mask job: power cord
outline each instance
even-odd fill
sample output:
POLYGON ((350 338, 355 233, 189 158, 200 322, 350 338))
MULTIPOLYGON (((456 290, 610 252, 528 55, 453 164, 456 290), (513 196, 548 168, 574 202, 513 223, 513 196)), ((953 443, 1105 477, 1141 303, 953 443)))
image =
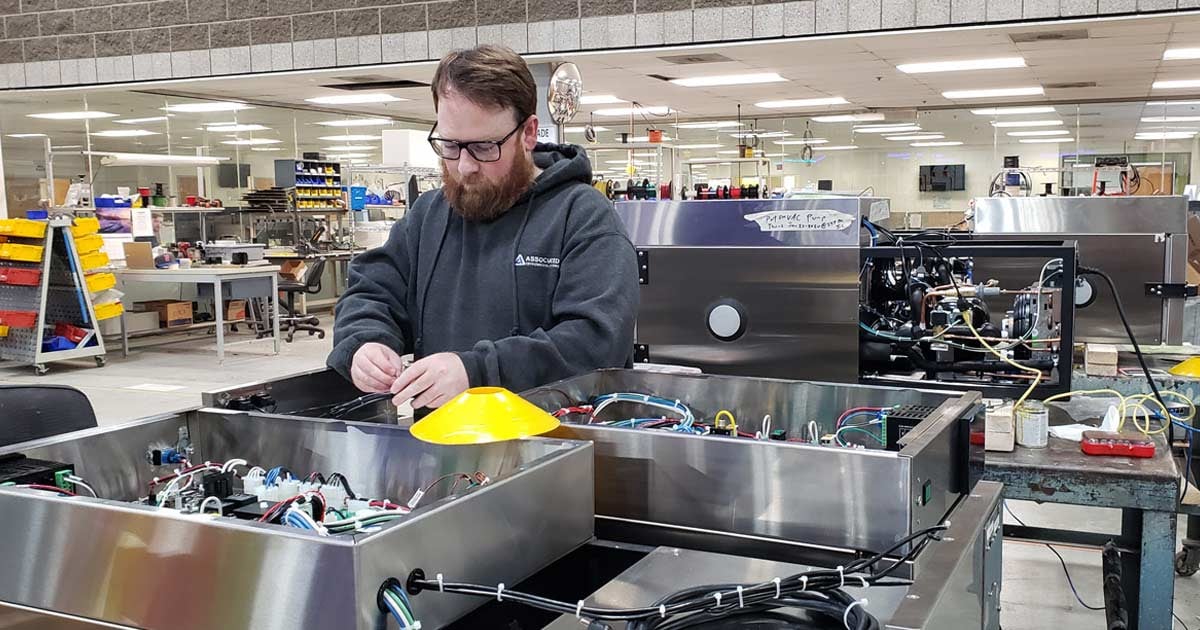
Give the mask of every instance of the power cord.
MULTIPOLYGON (((1081 597, 1076 587, 1064 558, 1053 546, 1047 543, 1043 543, 1045 547, 1052 551, 1059 560, 1071 590, 1075 598, 1080 605, 1088 610, 1097 611, 1105 610, 1104 606, 1093 606, 1086 603, 1081 597)), ((1004 501, 1004 508, 1006 513, 1023 526, 1028 527, 1026 523, 1014 514, 1004 501)))

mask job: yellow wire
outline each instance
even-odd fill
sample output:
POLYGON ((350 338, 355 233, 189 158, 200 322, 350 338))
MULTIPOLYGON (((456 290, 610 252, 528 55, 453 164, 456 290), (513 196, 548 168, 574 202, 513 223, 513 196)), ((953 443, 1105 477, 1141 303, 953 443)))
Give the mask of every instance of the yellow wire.
POLYGON ((1178 392, 1167 390, 1159 392, 1164 398, 1173 397, 1189 405, 1186 416, 1178 416, 1171 414, 1157 399, 1153 394, 1137 394, 1128 397, 1113 389, 1096 389, 1094 390, 1077 390, 1055 395, 1043 400, 1048 403, 1071 396, 1108 394, 1116 397, 1120 401, 1117 407, 1119 419, 1117 430, 1120 431, 1124 426, 1127 417, 1131 417, 1137 430, 1146 436, 1164 433, 1170 424, 1166 423, 1158 429, 1151 429, 1150 424, 1154 406, 1161 411, 1164 418, 1170 417, 1175 420, 1186 423, 1195 418, 1197 410, 1192 400, 1178 392))
POLYGON ((1030 367, 1022 365, 1010 359, 999 352, 982 337, 973 325, 971 321, 973 312, 969 310, 963 314, 963 320, 976 338, 984 348, 1007 364, 1029 373, 1036 375, 1030 385, 1014 405, 1014 409, 1021 406, 1040 382, 1043 375, 1040 369, 1030 367))
POLYGON ((733 414, 727 410, 721 409, 723 410, 718 411, 714 418, 714 423, 720 420, 722 416, 726 416, 730 423, 733 432, 736 436, 737 430, 737 424, 735 418, 733 414))

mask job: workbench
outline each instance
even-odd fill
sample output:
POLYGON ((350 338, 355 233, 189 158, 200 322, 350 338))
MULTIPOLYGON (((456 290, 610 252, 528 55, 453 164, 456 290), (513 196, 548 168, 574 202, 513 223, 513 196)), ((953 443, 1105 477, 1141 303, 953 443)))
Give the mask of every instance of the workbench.
MULTIPOLYGON (((1078 443, 1050 436, 1047 448, 1034 449, 1018 446, 1012 453, 987 451, 983 479, 1003 483, 1005 499, 1011 499, 1120 509, 1123 514, 1120 534, 1064 530, 1006 524, 1003 533, 1010 538, 1100 547, 1111 540, 1122 550, 1123 583, 1130 613, 1130 629, 1166 629, 1172 626, 1176 521, 1180 476, 1165 438, 1159 434, 1155 439, 1157 452, 1153 458, 1103 457, 1085 455, 1078 443)), ((1068 403, 1051 403, 1051 425, 1080 422, 1101 417, 1110 399, 1078 397, 1068 403)))
MULTIPOLYGON (((222 302, 227 288, 236 294, 239 290, 257 291, 264 282, 270 282, 270 316, 272 329, 273 353, 278 354, 280 350, 279 327, 278 266, 229 267, 225 266, 200 266, 187 269, 121 269, 114 272, 122 282, 172 283, 179 284, 212 285, 215 319, 216 350, 219 363, 224 361, 225 349, 225 315, 222 302)), ((129 338, 125 324, 125 315, 121 314, 122 347, 124 355, 128 356, 129 338)), ((165 328, 160 332, 174 332, 179 329, 165 328)), ((255 339, 237 343, 251 343, 255 339)))

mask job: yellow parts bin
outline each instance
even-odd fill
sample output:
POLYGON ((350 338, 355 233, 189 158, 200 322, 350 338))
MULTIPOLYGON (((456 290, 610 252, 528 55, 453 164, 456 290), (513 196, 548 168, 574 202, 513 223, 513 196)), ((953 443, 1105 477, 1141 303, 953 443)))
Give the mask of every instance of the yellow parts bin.
POLYGON ((89 292, 95 294, 115 287, 116 283, 116 279, 115 275, 111 273, 101 272, 101 273, 86 274, 86 284, 89 292))
POLYGON ((0 219, 0 235, 6 236, 26 238, 44 238, 46 233, 47 223, 43 221, 37 221, 25 219, 0 219))
POLYGON ((5 325, 0 325, 0 338, 8 337, 9 332, 9 326, 5 325))
POLYGON ((76 247, 79 254, 85 254, 100 251, 104 244, 103 238, 97 234, 74 238, 76 247))
POLYGON ((105 320, 117 317, 123 313, 124 309, 122 302, 114 302, 114 303, 94 305, 96 320, 105 320))
POLYGON ((93 217, 78 217, 74 219, 74 224, 71 229, 74 236, 78 238, 98 233, 100 228, 99 220, 93 217))
POLYGON ((0 259, 27 262, 41 262, 44 249, 44 246, 24 245, 12 243, 0 243, 0 259))
POLYGON ((80 256, 80 262, 84 272, 86 272, 108 266, 110 261, 108 255, 103 252, 94 252, 96 253, 85 254, 80 256))

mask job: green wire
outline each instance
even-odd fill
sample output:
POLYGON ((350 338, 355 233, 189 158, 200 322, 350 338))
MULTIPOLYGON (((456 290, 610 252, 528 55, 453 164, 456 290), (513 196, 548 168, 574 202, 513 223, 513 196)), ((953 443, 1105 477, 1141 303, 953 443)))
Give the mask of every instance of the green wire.
POLYGON ((385 590, 384 595, 395 607, 401 614, 404 619, 406 627, 414 626, 415 620, 412 614, 402 600, 389 590, 385 590))
POLYGON ((880 437, 871 432, 856 426, 847 426, 838 431, 839 435, 842 431, 849 432, 859 432, 868 435, 880 444, 885 445, 886 441, 880 437))

